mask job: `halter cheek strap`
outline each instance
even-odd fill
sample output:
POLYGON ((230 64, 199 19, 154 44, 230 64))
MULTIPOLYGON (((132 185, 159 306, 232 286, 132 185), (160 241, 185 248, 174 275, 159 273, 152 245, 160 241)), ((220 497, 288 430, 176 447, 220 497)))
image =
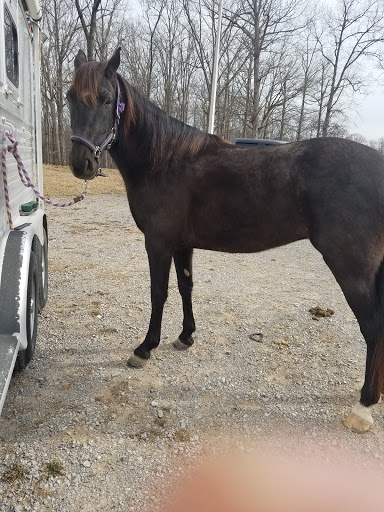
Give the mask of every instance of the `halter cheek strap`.
POLYGON ((71 140, 74 141, 80 142, 87 146, 93 153, 93 155, 97 161, 98 170, 96 176, 106 176, 106 174, 102 173, 101 166, 101 157, 102 153, 105 149, 109 150, 111 147, 115 139, 122 112, 124 112, 125 108, 125 103, 121 101, 121 93, 120 88, 119 81, 117 81, 117 96, 116 105, 115 120, 114 125, 106 139, 98 146, 95 145, 91 142, 83 137, 76 135, 71 135, 71 140))

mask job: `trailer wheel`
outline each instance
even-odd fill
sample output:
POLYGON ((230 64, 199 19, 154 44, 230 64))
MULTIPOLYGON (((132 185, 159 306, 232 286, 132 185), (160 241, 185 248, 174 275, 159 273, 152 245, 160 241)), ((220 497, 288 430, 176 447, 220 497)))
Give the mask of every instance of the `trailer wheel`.
POLYGON ((26 315, 27 347, 25 350, 19 351, 15 366, 15 369, 19 371, 25 369, 28 364, 34 356, 36 342, 38 314, 39 296, 39 275, 37 261, 34 253, 31 250, 30 258, 28 280, 26 315))
POLYGON ((39 260, 38 264, 40 276, 39 283, 39 311, 40 313, 45 306, 48 298, 48 238, 46 229, 44 229, 44 244, 41 248, 39 252, 39 260))

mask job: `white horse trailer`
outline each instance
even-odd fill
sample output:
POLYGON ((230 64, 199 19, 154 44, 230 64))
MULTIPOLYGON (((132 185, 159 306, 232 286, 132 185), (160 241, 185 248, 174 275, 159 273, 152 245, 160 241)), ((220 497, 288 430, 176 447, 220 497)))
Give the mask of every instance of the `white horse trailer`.
POLYGON ((0 179, 0 414, 2 409, 8 387, 13 371, 24 369, 34 355, 37 329, 38 312, 44 307, 47 297, 47 223, 42 201, 37 198, 33 190, 24 186, 19 176, 16 159, 13 154, 4 149, 10 145, 9 133, 18 142, 17 149, 23 164, 32 182, 38 186, 41 193, 43 188, 41 137, 40 56, 41 31, 37 22, 41 17, 38 0, 0 0, 0 135, 2 154, 2 171, 0 179))

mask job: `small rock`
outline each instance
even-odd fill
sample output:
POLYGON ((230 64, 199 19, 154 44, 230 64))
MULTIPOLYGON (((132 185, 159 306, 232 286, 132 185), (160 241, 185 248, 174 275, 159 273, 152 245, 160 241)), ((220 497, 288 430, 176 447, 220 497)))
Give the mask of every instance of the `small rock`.
POLYGON ((262 343, 263 341, 263 334, 261 332, 257 332, 249 336, 250 338, 251 339, 257 342, 262 343))

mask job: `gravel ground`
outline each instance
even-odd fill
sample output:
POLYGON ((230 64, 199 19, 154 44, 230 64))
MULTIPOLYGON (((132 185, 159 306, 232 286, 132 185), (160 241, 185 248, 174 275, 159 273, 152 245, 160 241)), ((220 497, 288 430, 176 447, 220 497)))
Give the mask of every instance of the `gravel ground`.
POLYGON ((142 234, 135 227, 124 195, 94 196, 70 209, 49 209, 49 245, 50 298, 40 318, 36 357, 25 371, 13 377, 0 423, 0 511, 141 511, 162 501, 161 486, 187 462, 223 443, 244 449, 255 443, 290 444, 293 439, 327 453, 348 452, 366 465, 374 461, 384 471, 384 411, 379 405, 374 412, 375 425, 363 436, 348 431, 340 422, 358 398, 363 376, 366 349, 356 322, 336 282, 320 256, 307 241, 253 255, 194 252, 194 308, 197 326, 194 346, 188 352, 178 352, 171 346, 181 329, 181 301, 177 291, 175 272, 171 272, 169 296, 165 309, 162 342, 145 369, 137 370, 126 367, 126 360, 145 334, 150 310, 148 269, 142 234), (315 306, 334 309, 335 315, 315 321, 307 310, 315 306))

